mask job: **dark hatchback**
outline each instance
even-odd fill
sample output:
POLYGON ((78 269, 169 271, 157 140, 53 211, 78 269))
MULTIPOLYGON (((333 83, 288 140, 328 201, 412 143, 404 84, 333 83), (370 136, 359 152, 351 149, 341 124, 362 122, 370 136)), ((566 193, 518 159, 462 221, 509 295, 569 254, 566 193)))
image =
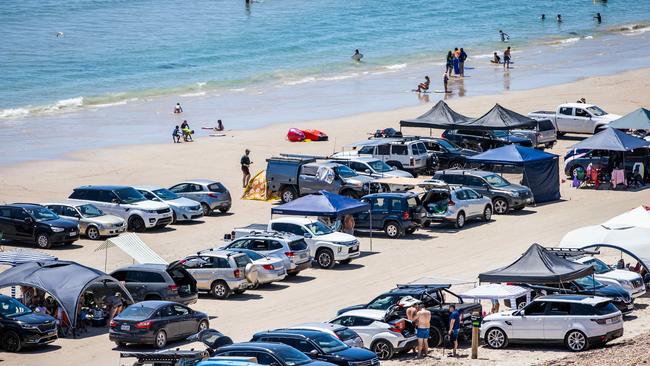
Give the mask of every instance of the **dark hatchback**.
POLYGON ((44 206, 36 204, 26 203, 15 203, 13 204, 0 206, 0 233, 3 233, 3 238, 23 242, 28 242, 36 244, 40 249, 47 249, 56 244, 70 245, 75 241, 79 239, 79 230, 77 222, 61 218, 55 213, 44 206))
POLYGON ((30 309, 15 299, 4 295, 0 295, 0 344, 5 351, 10 352, 19 352, 23 347, 30 346, 42 346, 54 342, 57 338, 57 331, 56 320, 52 316, 33 313, 30 309))
POLYGON ((425 145, 428 151, 437 156, 438 160, 438 169, 460 168, 464 167, 468 157, 478 154, 477 151, 462 148, 456 144, 444 138, 424 137, 420 139, 425 145))
POLYGON ((250 342, 265 342, 282 343, 291 346, 314 360, 326 361, 341 366, 354 366, 359 365, 370 366, 379 365, 379 360, 376 354, 366 349, 354 347, 350 347, 337 338, 327 333, 314 330, 294 329, 279 329, 273 331, 261 332, 254 335, 250 342))
POLYGON ((193 310, 183 305, 167 301, 144 301, 129 306, 110 322, 109 339, 119 346, 123 346, 129 343, 144 344, 150 344, 157 348, 162 348, 171 340, 184 339, 209 327, 209 322, 207 314, 193 310))
POLYGON ((371 229, 371 223, 373 230, 383 230, 389 238, 397 238, 407 234, 411 234, 421 227, 425 212, 417 195, 413 193, 407 192, 405 193, 381 193, 366 195, 360 201, 367 202, 371 207, 370 213, 366 211, 355 214, 355 229, 362 231, 371 229))
POLYGON ((247 343, 237 343, 217 349, 213 356, 241 357, 250 358, 254 357, 257 363, 262 365, 275 366, 336 366, 329 362, 320 361, 311 359, 301 352, 290 346, 280 343, 249 342, 247 343))

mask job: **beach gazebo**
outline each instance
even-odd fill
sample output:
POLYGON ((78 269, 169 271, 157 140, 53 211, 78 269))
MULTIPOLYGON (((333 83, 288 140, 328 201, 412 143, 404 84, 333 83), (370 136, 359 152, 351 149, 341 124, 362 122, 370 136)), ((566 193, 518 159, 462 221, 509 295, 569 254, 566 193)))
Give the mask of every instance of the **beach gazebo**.
POLYGON ((638 108, 638 109, 610 123, 608 126, 616 129, 637 130, 650 130, 650 110, 643 108, 638 108))
POLYGON ((400 129, 403 127, 413 127, 428 128, 431 130, 432 128, 453 129, 461 127, 465 124, 473 119, 473 118, 465 116, 452 110, 444 101, 440 100, 428 111, 422 115, 414 119, 400 120, 400 129))

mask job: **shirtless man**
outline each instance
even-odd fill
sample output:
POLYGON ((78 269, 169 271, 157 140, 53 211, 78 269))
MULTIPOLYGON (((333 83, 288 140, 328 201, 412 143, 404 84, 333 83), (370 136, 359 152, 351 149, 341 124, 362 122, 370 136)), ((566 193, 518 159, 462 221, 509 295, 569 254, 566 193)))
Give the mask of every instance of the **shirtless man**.
POLYGON ((418 357, 426 357, 428 353, 428 341, 430 334, 430 329, 431 313, 426 309, 422 303, 417 303, 417 311, 415 319, 417 342, 418 340, 418 357))

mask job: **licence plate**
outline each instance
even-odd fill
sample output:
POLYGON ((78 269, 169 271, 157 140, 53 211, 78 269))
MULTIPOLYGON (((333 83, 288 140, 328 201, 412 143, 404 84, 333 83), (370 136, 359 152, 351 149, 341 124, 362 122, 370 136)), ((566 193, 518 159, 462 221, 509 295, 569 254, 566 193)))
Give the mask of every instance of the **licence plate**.
POLYGON ((69 236, 76 236, 77 234, 77 232, 75 231, 71 232, 70 231, 69 236))
POLYGON ((120 329, 123 331, 130 331, 130 325, 121 325, 120 329))

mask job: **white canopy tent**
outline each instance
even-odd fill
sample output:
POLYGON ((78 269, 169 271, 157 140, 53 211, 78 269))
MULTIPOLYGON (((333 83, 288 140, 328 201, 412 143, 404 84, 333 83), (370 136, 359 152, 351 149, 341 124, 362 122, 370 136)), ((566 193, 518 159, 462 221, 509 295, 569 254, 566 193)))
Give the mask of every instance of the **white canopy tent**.
POLYGON ((107 250, 112 247, 117 247, 127 254, 136 262, 141 264, 145 263, 150 264, 170 264, 149 247, 134 233, 126 233, 119 236, 110 238, 94 250, 96 251, 105 250, 105 269, 106 271, 107 259, 107 250))
POLYGON ((526 303, 531 302, 531 290, 523 287, 517 286, 498 284, 491 283, 478 286, 458 295, 464 300, 471 300, 475 301, 486 300, 509 300, 511 304, 516 304, 516 299, 526 295, 526 303))

